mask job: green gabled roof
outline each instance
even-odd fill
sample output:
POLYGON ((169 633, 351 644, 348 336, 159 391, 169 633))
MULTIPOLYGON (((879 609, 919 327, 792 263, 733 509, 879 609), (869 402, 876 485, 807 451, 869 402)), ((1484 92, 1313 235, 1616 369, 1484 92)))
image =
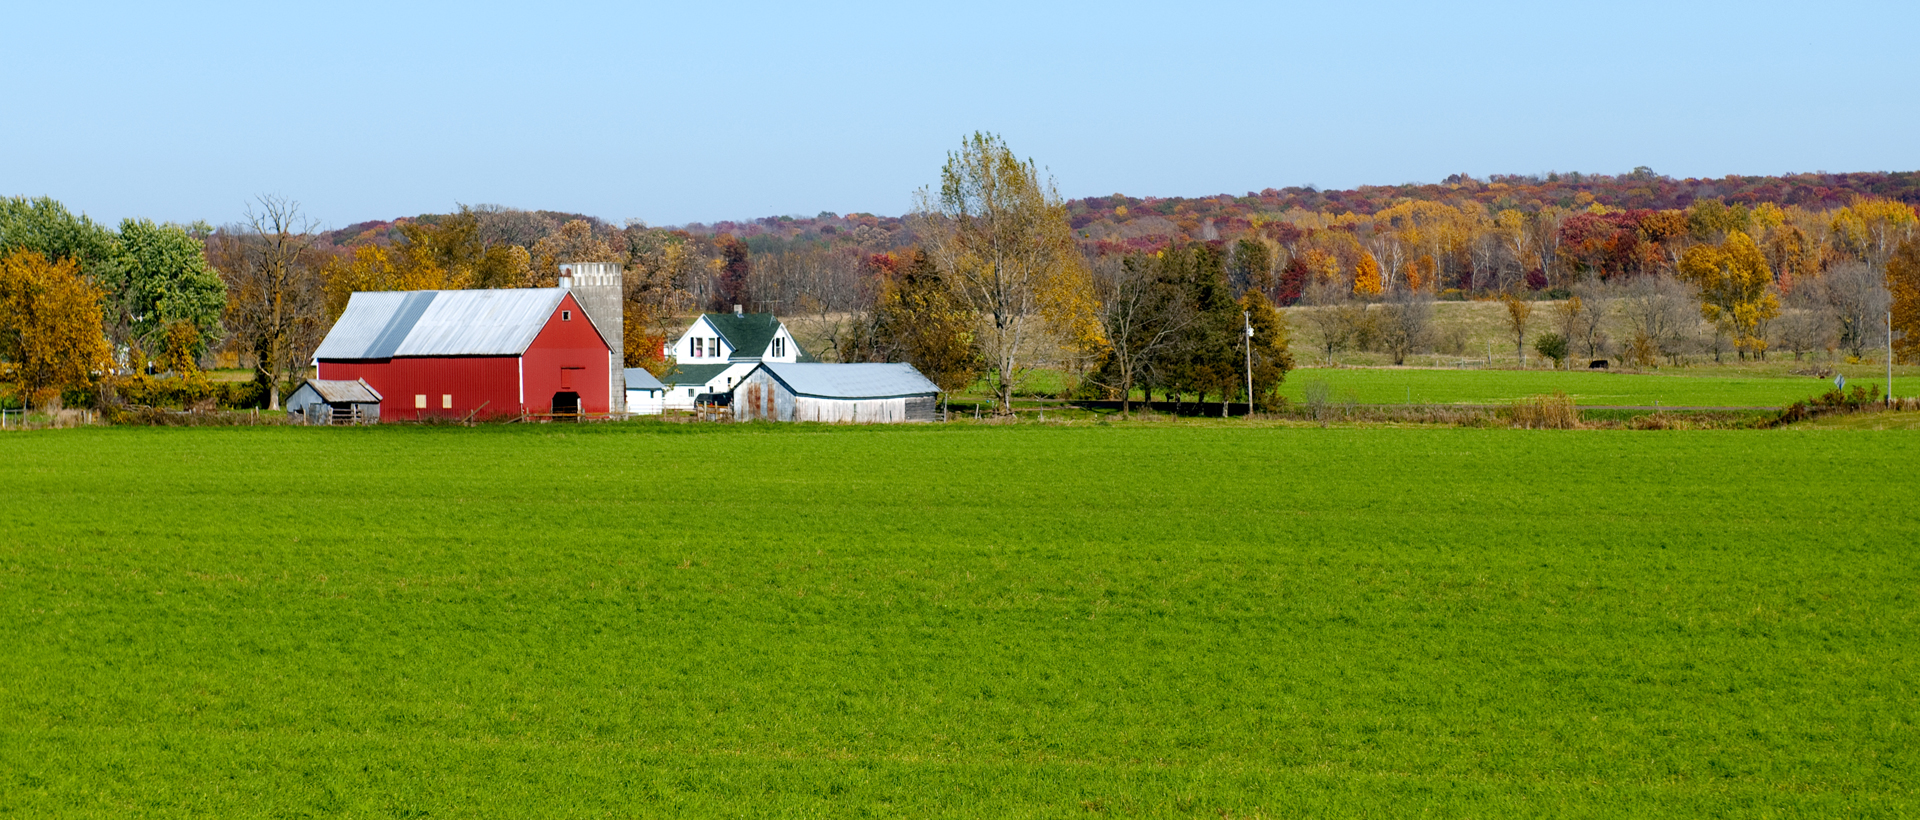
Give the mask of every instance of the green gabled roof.
MULTIPOLYGON (((730 313, 708 313, 703 316, 725 339, 734 352, 734 357, 746 359, 759 359, 765 356, 772 340, 781 327, 780 322, 773 313, 749 313, 741 315, 730 313)), ((798 344, 795 340, 795 355, 804 360, 812 359, 798 344)))
POLYGON ((729 362, 720 364, 685 364, 677 365, 674 372, 662 378, 662 383, 669 387, 699 384, 703 385, 733 365, 729 362))

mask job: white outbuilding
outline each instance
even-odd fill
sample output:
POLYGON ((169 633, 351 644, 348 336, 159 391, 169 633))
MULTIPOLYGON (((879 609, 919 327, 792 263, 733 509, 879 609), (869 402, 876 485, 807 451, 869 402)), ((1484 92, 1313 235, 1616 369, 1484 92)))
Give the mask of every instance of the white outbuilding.
POLYGON ((852 364, 763 362, 747 373, 733 390, 732 410, 735 420, 806 421, 846 423, 934 422, 939 388, 910 365, 902 363, 860 363, 852 364))
POLYGON ((665 405, 666 386, 648 371, 642 368, 625 368, 624 373, 627 412, 636 415, 658 415, 663 413, 665 405))

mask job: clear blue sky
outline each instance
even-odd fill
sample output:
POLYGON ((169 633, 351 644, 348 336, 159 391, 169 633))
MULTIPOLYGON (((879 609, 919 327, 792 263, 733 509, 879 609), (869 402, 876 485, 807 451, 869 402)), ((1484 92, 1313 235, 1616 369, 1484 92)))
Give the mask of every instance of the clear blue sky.
POLYGON ((992 130, 1051 171, 1064 195, 1208 195, 1312 183, 1328 187, 1438 180, 1451 173, 1624 172, 1640 164, 1677 176, 1920 169, 1919 4, 1912 3, 1372 3, 936 4, 299 4, 9 3, 6 94, 0 138, 0 195, 49 195, 100 220, 234 221, 254 194, 284 194, 331 227, 486 202, 668 224, 826 211, 900 214, 966 132, 992 130))

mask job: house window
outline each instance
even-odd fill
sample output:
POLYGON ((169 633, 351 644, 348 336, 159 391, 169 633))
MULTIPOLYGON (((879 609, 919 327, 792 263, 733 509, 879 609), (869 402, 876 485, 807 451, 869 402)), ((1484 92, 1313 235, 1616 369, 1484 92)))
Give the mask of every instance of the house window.
POLYGON ((695 337, 692 341, 692 357, 697 358, 703 357, 704 345, 704 339, 695 337))
POLYGON ((718 357, 721 356, 721 347, 718 338, 709 338, 709 346, 714 357, 718 357))
POLYGON ((784 349, 784 339, 777 337, 772 341, 772 355, 777 358, 785 356, 784 349))
POLYGON ((696 388, 687 388, 687 395, 690 397, 694 396, 696 392, 696 388))
POLYGON ((562 317, 563 321, 571 321, 571 310, 562 310, 562 317))

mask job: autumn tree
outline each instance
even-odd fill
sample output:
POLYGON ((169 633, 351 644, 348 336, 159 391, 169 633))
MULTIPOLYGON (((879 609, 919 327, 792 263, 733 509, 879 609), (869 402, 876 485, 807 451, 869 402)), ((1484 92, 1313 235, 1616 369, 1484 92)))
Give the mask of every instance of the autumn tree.
POLYGON ((1241 299, 1239 304, 1252 331, 1250 357, 1253 396, 1249 399, 1255 408, 1265 411, 1277 410, 1281 403, 1279 388, 1286 376, 1294 367, 1294 358, 1289 349, 1289 331, 1284 317, 1260 290, 1249 290, 1241 299))
POLYGON ((1886 279, 1890 292, 1895 355, 1905 362, 1920 357, 1920 238, 1909 238, 1901 242, 1890 255, 1886 265, 1886 279))
POLYGON ((720 252, 720 258, 715 260, 716 285, 711 310, 727 311, 731 305, 744 303, 748 294, 748 285, 751 273, 750 252, 745 242, 729 234, 722 233, 713 240, 720 252))
POLYGON ((1516 338, 1516 357, 1518 366, 1525 367, 1525 356, 1524 347, 1529 318, 1532 311, 1531 304, 1509 293, 1502 298, 1507 311, 1509 328, 1516 338))
POLYGON ((17 250, 0 257, 0 358, 10 362, 21 397, 31 406, 55 406, 63 389, 82 387, 112 367, 112 350, 103 332, 101 307, 105 294, 80 273, 79 265, 72 257, 51 262, 36 250, 17 250))
POLYGON ((1354 278, 1354 291, 1356 295, 1365 297, 1378 296, 1383 290, 1380 267, 1372 254, 1362 254, 1355 267, 1354 278))
POLYGON ((978 317, 956 296, 927 254, 915 248, 893 274, 881 281, 874 307, 838 350, 841 362, 908 362, 948 394, 968 387, 979 375, 986 364, 976 344, 978 317))
POLYGON ((1096 348, 1103 342, 1094 321, 1091 279, 1072 236, 1065 205, 1050 181, 1043 185, 1033 162, 1018 160, 999 137, 977 132, 947 157, 938 190, 921 189, 916 195, 913 222, 926 241, 927 252, 959 300, 980 317, 985 327, 979 344, 991 367, 996 415, 1010 416, 1014 385, 1030 364, 1030 347, 1038 331, 1049 332, 1068 348, 1096 348))
POLYGON ((1779 314, 1779 301, 1771 291, 1772 276, 1763 254, 1748 235, 1736 229, 1729 231, 1721 246, 1702 245, 1691 248, 1683 255, 1678 272, 1680 277, 1700 288, 1701 315, 1731 336, 1743 359, 1750 353, 1764 355, 1766 341, 1760 334, 1761 325, 1779 314))

